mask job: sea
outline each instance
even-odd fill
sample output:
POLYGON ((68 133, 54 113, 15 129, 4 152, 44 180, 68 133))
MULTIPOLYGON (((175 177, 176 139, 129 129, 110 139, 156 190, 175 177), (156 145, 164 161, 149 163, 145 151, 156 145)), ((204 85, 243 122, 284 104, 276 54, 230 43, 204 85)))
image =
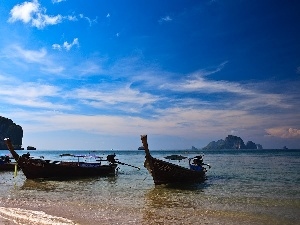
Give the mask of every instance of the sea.
MULTIPOLYGON (((98 177, 63 181, 43 180, 27 180, 21 171, 15 176, 14 172, 0 172, 0 224, 7 225, 23 224, 40 225, 98 225, 137 224, 141 225, 162 224, 213 224, 260 225, 264 224, 277 225, 300 224, 300 150, 290 150, 274 149, 272 150, 220 150, 198 151, 179 150, 169 151, 151 151, 152 156, 163 160, 165 156, 176 154, 189 157, 202 154, 205 162, 211 165, 205 182, 198 184, 166 185, 155 185, 151 176, 143 166, 145 157, 144 151, 115 150, 99 151, 63 151, 40 150, 30 151, 31 157, 65 161, 74 160, 74 157, 61 157, 60 154, 96 155, 103 157, 115 153, 118 161, 138 167, 140 170, 131 166, 119 165, 116 177, 98 177)), ((171 162, 184 166, 188 166, 188 158, 180 161, 171 162)), ((0 151, 1 155, 10 153, 6 151, 0 151)), ((16 151, 21 155, 28 151, 16 151)), ((90 161, 90 157, 83 160, 90 161)))

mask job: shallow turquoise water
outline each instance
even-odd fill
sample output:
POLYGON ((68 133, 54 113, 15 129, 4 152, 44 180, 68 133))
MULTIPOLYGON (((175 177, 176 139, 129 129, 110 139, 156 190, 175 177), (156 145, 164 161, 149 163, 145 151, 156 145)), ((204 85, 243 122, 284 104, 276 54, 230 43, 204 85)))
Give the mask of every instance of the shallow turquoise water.
MULTIPOLYGON (((204 151, 204 160, 213 167, 207 172, 208 178, 203 184, 184 186, 154 186, 152 178, 143 166, 144 158, 144 151, 115 151, 119 161, 141 167, 141 171, 131 167, 121 166, 116 177, 105 178, 92 178, 68 181, 38 181, 26 180, 21 171, 15 179, 12 172, 0 172, 0 216, 8 218, 7 209, 12 209, 9 219, 11 222, 14 215, 21 214, 15 207, 29 210, 28 214, 38 217, 34 212, 45 212, 47 216, 41 216, 39 224, 46 220, 51 220, 50 215, 71 220, 57 223, 58 224, 139 224, 299 224, 300 218, 300 150, 227 150, 223 151, 204 151)), ((59 153, 74 153, 74 151, 30 151, 31 155, 37 157, 43 156, 47 159, 60 160, 59 153)), ((165 155, 180 154, 190 157, 199 153, 182 151, 153 151, 152 156, 163 159, 165 155)), ((105 156, 112 153, 112 151, 90 153, 105 156)), ((175 164, 188 165, 187 159, 180 162, 175 160, 175 164)), ((88 154, 89 151, 76 151, 75 154, 88 154)), ((26 224, 27 213, 25 218, 18 219, 26 224)), ((62 158, 67 161, 72 158, 62 158)), ((28 220, 27 224, 34 224, 28 220)))

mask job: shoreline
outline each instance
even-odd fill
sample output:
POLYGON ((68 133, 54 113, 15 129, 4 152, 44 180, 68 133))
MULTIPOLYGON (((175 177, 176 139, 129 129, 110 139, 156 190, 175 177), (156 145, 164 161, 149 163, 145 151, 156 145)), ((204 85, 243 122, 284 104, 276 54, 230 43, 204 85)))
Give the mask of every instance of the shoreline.
POLYGON ((150 225, 159 224, 163 221, 166 224, 204 224, 209 225, 220 224, 243 225, 251 224, 255 225, 265 224, 263 225, 286 224, 295 225, 299 222, 291 220, 287 220, 283 218, 274 217, 270 214, 266 214, 262 217, 252 212, 241 212, 233 210, 224 209, 220 210, 212 209, 190 208, 190 207, 178 209, 174 208, 171 210, 165 207, 157 209, 149 209, 146 207, 139 210, 135 207, 130 206, 121 208, 111 205, 102 209, 97 210, 93 209, 89 211, 76 207, 72 208, 73 202, 68 202, 68 204, 62 205, 40 206, 32 207, 29 205, 24 205, 19 208, 9 204, 5 204, 5 206, 0 206, 0 224, 7 225, 30 225, 34 224, 45 225, 53 224, 62 225, 106 225, 117 224, 150 225), (26 218, 3 218, 3 208, 10 210, 14 210, 18 217, 20 213, 26 216, 26 218), (169 218, 165 220, 166 212, 169 218), (15 224, 14 220, 19 222, 15 224))
POLYGON ((0 224, 7 225, 21 225, 19 224, 26 225, 30 225, 34 224, 43 225, 53 224, 62 225, 81 225, 71 220, 64 217, 55 216, 50 214, 46 213, 47 210, 33 210, 24 208, 10 207, 0 207, 0 224))

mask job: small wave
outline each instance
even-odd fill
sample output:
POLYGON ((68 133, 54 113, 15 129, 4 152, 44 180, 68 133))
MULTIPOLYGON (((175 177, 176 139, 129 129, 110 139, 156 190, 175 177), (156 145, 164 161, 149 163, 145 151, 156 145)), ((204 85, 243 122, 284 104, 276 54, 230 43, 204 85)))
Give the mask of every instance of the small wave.
POLYGON ((15 224, 22 225, 30 224, 31 225, 79 225, 68 219, 62 217, 58 217, 50 215, 49 215, 41 211, 36 211, 28 210, 17 208, 10 208, 0 207, 0 217, 7 220, 14 222, 15 224))

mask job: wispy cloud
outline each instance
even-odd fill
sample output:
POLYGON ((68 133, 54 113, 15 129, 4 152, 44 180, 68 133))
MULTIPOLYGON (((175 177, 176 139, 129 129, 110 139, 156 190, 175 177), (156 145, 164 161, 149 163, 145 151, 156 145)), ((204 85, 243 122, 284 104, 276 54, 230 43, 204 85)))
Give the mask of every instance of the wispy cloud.
POLYGON ((123 87, 118 87, 112 90, 105 88, 99 90, 99 88, 83 88, 75 90, 75 93, 71 94, 71 96, 75 96, 81 101, 85 104, 90 105, 96 108, 109 108, 112 106, 115 108, 122 107, 124 111, 132 109, 137 109, 142 107, 148 104, 152 104, 160 99, 159 97, 152 95, 148 93, 143 93, 137 90, 132 89, 128 86, 123 87))
POLYGON ((101 60, 94 59, 92 60, 86 60, 81 62, 74 67, 75 70, 78 75, 99 75, 104 73, 104 71, 102 67, 102 63, 103 64, 101 60))
POLYGON ((45 48, 42 48, 38 50, 33 50, 25 49, 18 45, 11 45, 10 48, 11 49, 10 54, 11 52, 10 56, 12 56, 16 58, 19 58, 27 62, 32 63, 40 63, 44 62, 45 58, 45 57, 47 54, 47 52, 45 48))
MULTIPOLYGON (((247 135, 258 135, 258 130, 261 137, 267 133, 273 136, 298 138, 299 128, 293 127, 295 115, 278 112, 292 111, 297 112, 298 89, 293 93, 291 87, 299 85, 293 84, 275 84, 270 81, 258 82, 235 82, 224 80, 214 80, 211 75, 222 71, 227 62, 223 62, 212 68, 204 68, 189 74, 177 74, 162 70, 152 65, 146 65, 137 58, 127 58, 108 64, 106 60, 98 58, 96 54, 88 60, 79 60, 72 66, 72 62, 64 62, 63 66, 56 62, 45 48, 35 50, 23 48, 19 45, 12 45, 1 51, 1 56, 11 62, 17 60, 25 64, 40 65, 45 70, 60 72, 64 69, 65 77, 60 76, 59 81, 50 76, 45 77, 37 76, 37 81, 42 78, 43 82, 32 83, 17 81, 12 82, 5 81, 0 83, 0 101, 8 105, 7 110, 17 107, 23 108, 25 121, 32 121, 26 126, 33 126, 32 120, 36 120, 48 130, 69 130, 76 129, 88 132, 101 133, 107 132, 116 133, 133 133, 146 131, 155 134, 165 134, 192 137, 211 135, 222 137, 234 130, 240 134, 247 131, 247 135), (80 85, 72 86, 62 80, 68 81, 80 78, 80 85), (32 109, 37 109, 49 111, 49 113, 35 115, 32 109), (53 109, 59 111, 54 113, 53 109)), ((56 49, 67 49, 62 45, 57 44, 56 49)), ((6 79, 4 75, 0 79, 6 79)), ((76 43, 74 40, 70 45, 76 43)))
POLYGON ((159 21, 160 23, 167 22, 171 22, 173 20, 168 14, 167 16, 160 18, 159 21))
POLYGON ((77 21, 78 20, 76 16, 74 15, 67 15, 69 16, 65 16, 64 18, 70 21, 77 21))
POLYGON ((78 38, 74 38, 72 43, 68 43, 66 40, 62 45, 58 44, 53 44, 52 47, 53 49, 58 50, 62 50, 63 47, 66 51, 68 51, 74 46, 75 46, 79 47, 79 43, 78 38))
POLYGON ((67 0, 52 0, 53 5, 54 4, 59 3, 66 1, 67 0))
POLYGON ((276 128, 272 128, 266 129, 267 134, 274 137, 278 137, 286 139, 289 138, 295 138, 300 139, 300 129, 288 127, 274 127, 276 128))
POLYGON ((97 16, 95 19, 91 19, 88 17, 82 14, 79 14, 79 17, 88 21, 89 25, 92 26, 92 24, 97 23, 97 16))
POLYGON ((74 38, 73 42, 72 43, 68 43, 67 41, 64 42, 63 46, 68 52, 73 46, 77 45, 75 46, 79 46, 79 43, 78 38, 74 38))
POLYGON ((63 49, 62 48, 60 44, 53 44, 52 47, 52 49, 59 50, 59 51, 63 49))
POLYGON ((218 95, 219 101, 222 102, 223 100, 223 107, 226 105, 224 99, 229 98, 231 99, 227 107, 238 109, 251 110, 261 108, 271 107, 276 108, 288 109, 292 107, 292 103, 289 103, 284 95, 277 93, 269 93, 259 87, 263 86, 258 83, 245 83, 231 82, 224 80, 213 80, 209 79, 209 75, 216 73, 221 71, 225 64, 223 63, 217 67, 213 69, 209 70, 203 69, 187 75, 181 77, 181 79, 167 80, 163 81, 158 87, 163 90, 167 90, 171 91, 175 93, 189 93, 211 95, 218 95))
POLYGON ((1 102, 5 104, 9 104, 17 106, 36 108, 43 109, 70 109, 71 107, 64 104, 54 103, 50 100, 46 100, 49 98, 59 97, 62 94, 60 88, 52 85, 35 83, 31 82, 21 83, 17 83, 11 84, 9 81, 4 84, 0 84, 0 98, 1 102))
POLYGON ((5 60, 9 60, 11 65, 15 64, 19 67, 35 70, 36 74, 38 70, 45 71, 52 73, 59 73, 63 71, 64 67, 59 64, 61 63, 56 63, 48 53, 46 49, 42 48, 38 50, 27 49, 23 47, 18 44, 12 44, 1 50, 2 56, 5 60), (28 65, 31 64, 31 66, 28 65))

